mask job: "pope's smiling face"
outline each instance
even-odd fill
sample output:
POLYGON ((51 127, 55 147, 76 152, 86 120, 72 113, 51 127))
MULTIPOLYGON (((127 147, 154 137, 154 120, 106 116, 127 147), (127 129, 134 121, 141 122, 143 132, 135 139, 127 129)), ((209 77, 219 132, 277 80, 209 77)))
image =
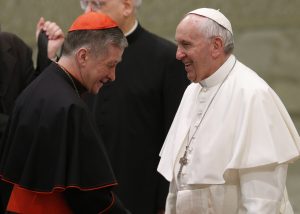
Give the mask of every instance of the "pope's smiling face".
POLYGON ((178 46, 176 56, 176 58, 184 63, 187 74, 188 79, 194 82, 198 82, 206 78, 211 75, 211 67, 212 63, 211 52, 212 47, 211 39, 205 37, 205 36, 201 31, 201 25, 204 19, 196 15, 191 14, 187 16, 181 21, 177 27, 175 37, 178 46))

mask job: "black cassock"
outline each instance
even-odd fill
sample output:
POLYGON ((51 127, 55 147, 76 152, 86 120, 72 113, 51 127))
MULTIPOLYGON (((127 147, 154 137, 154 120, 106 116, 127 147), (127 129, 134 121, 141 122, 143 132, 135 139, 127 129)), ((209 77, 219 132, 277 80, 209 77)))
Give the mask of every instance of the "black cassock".
MULTIPOLYGON (((21 94, 18 98, 10 119, 2 142, 0 146, 0 176, 5 180, 21 186, 29 190, 41 192, 50 192, 55 188, 65 189, 65 198, 75 213, 95 213, 107 205, 111 203, 111 196, 110 192, 111 188, 117 184, 102 141, 97 131, 92 117, 84 101, 78 96, 70 79, 56 63, 52 63, 49 67, 30 84, 21 94), (88 191, 80 191, 77 189, 84 190, 88 191)), ((118 214, 125 212, 120 204, 116 204, 114 208, 118 214)), ((83 87, 73 79, 80 92, 84 91, 83 87)))
POLYGON ((109 85, 103 87, 96 97, 88 97, 87 100, 93 111, 100 132, 106 147, 117 179, 120 185, 116 189, 117 194, 127 207, 135 214, 152 214, 156 213, 158 209, 163 209, 168 191, 168 183, 156 170, 159 160, 159 153, 180 101, 185 89, 189 82, 186 76, 183 64, 175 58, 176 54, 176 46, 172 43, 153 34, 147 31, 138 25, 137 29, 131 34, 127 38, 129 45, 125 50, 121 62, 117 65, 116 72, 116 80, 109 85))

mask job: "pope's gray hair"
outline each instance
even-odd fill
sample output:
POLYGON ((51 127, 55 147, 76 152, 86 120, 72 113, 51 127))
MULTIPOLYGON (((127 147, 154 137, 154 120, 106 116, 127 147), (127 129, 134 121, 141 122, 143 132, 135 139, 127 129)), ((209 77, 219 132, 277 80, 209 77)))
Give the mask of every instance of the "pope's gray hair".
POLYGON ((224 52, 227 54, 232 53, 234 48, 234 41, 233 34, 228 30, 214 21, 208 18, 204 17, 205 22, 201 22, 201 26, 200 29, 203 34, 208 38, 212 38, 217 36, 222 38, 224 45, 224 52))

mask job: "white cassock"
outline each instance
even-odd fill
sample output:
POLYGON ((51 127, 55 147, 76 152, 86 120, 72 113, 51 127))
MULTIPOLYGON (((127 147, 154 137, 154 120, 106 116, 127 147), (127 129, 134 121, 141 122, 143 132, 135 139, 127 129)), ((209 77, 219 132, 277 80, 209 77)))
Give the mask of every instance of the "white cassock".
POLYGON ((238 61, 232 54, 225 63, 212 75, 198 84, 193 82, 186 90, 160 154, 161 159, 157 170, 170 182, 170 189, 166 204, 166 214, 233 214, 237 213, 260 214, 293 213, 286 191, 286 179, 288 164, 298 158, 300 153, 300 140, 296 129, 287 111, 277 95, 264 80, 259 77, 256 73, 238 61), (178 172, 180 167, 179 160, 183 155, 186 144, 190 145, 187 155, 188 163, 182 168, 182 172, 178 178, 178 172))

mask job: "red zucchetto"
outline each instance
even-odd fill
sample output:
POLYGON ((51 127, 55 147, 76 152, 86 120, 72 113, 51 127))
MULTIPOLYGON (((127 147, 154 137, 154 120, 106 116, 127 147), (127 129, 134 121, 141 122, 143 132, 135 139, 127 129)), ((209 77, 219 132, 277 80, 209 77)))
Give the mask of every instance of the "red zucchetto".
POLYGON ((102 13, 96 12, 88 12, 78 17, 73 23, 69 29, 68 32, 80 30, 96 30, 107 29, 111 28, 118 27, 117 23, 114 21, 108 16, 102 13))

